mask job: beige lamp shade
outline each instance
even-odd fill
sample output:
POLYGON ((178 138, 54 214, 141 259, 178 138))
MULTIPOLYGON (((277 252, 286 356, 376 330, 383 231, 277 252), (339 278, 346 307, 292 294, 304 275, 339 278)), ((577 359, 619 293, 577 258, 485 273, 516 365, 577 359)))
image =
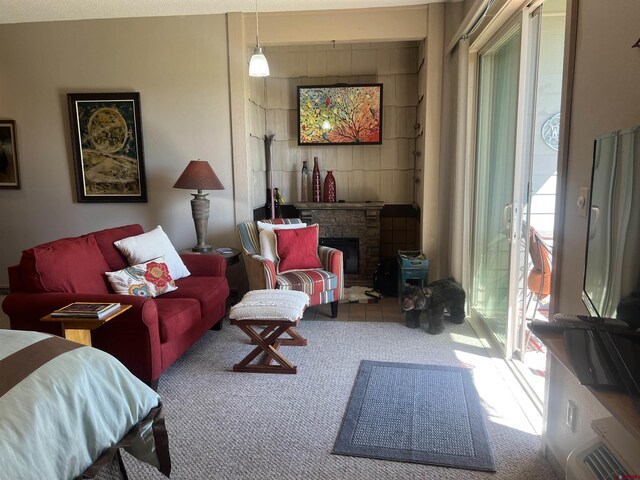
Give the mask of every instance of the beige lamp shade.
POLYGON ((174 188, 200 190, 224 190, 224 187, 208 162, 200 160, 191 160, 181 175, 175 183, 173 187, 174 188))

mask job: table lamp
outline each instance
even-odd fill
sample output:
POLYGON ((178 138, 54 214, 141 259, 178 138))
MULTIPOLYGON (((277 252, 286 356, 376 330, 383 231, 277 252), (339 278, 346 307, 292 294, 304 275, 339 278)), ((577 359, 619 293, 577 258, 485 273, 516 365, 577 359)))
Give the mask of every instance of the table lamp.
POLYGON ((202 253, 210 252, 213 249, 211 245, 205 243, 207 233, 210 201, 206 197, 208 193, 202 193, 203 190, 224 190, 223 186, 210 165, 207 161, 197 160, 191 160, 181 175, 173 186, 173 188, 189 189, 195 189, 198 193, 192 193, 194 198, 191 201, 192 214, 195 226, 197 241, 197 245, 192 248, 192 251, 202 253))

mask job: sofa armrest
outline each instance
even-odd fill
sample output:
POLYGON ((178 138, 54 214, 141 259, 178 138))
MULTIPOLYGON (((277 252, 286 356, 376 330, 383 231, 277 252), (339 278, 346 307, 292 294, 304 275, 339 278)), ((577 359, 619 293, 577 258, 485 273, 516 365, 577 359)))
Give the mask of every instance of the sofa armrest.
POLYGON ((9 287, 11 292, 20 291, 25 289, 20 271, 20 266, 18 265, 8 266, 9 287))
POLYGON ((323 269, 331 272, 337 275, 342 274, 343 264, 343 251, 331 247, 323 246, 319 246, 318 253, 321 263, 323 269))
POLYGON ((145 304, 152 299, 130 295, 100 294, 60 293, 59 292, 39 293, 15 292, 17 293, 10 293, 5 299, 2 305, 3 310, 10 318, 14 317, 27 318, 38 320, 42 317, 49 314, 55 310, 74 302, 97 302, 131 304, 133 308, 129 311, 136 312, 140 315, 145 304))
POLYGON ((276 272, 274 262, 262 256, 258 255, 243 253, 243 257, 248 278, 250 290, 265 289, 273 289, 276 285, 276 272))
POLYGON ((197 254, 185 253, 180 255, 180 256, 190 273, 195 276, 220 276, 224 277, 226 272, 226 260, 223 256, 212 254, 197 254))
POLYGON ((9 316, 12 329, 38 331, 62 335, 61 325, 57 322, 41 322, 40 318, 70 303, 79 301, 129 304, 133 307, 91 332, 93 346, 113 355, 139 378, 148 383, 157 380, 162 370, 161 352, 157 305, 153 299, 127 295, 104 294, 50 293, 31 293, 17 292, 8 294, 2 305, 4 312, 9 316))
POLYGON ((344 297, 344 292, 343 252, 337 249, 325 246, 319 246, 318 251, 319 256, 323 269, 331 272, 338 277, 338 290, 335 296, 336 301, 344 297))

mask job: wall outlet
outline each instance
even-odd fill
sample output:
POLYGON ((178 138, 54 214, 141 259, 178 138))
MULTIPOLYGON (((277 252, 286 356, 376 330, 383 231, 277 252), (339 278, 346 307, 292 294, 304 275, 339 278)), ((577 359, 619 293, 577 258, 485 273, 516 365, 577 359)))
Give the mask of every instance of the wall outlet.
POLYGON ((571 432, 575 432, 575 427, 576 405, 570 400, 567 401, 566 418, 566 425, 570 430, 571 432))

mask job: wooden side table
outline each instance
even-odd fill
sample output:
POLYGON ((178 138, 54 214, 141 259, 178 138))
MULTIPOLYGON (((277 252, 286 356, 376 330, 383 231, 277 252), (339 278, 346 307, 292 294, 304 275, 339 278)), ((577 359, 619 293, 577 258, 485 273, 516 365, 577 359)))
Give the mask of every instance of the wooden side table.
POLYGON ((190 249, 185 249, 180 251, 179 253, 184 254, 209 255, 215 255, 224 257, 228 266, 230 266, 239 263, 239 260, 241 252, 235 248, 229 247, 217 247, 230 250, 230 253, 222 253, 217 250, 215 246, 210 252, 197 252, 190 249))
MULTIPOLYGON (((208 255, 215 255, 224 257, 226 261, 227 267, 239 263, 240 259, 241 251, 232 247, 213 247, 210 252, 196 252, 189 249, 182 250, 178 253, 185 254, 208 255), (230 251, 229 253, 222 253, 216 249, 219 248, 223 248, 230 251)), ((228 306, 235 304, 238 299, 239 293, 237 288, 231 288, 228 300, 228 306)))
POLYGON ((63 330, 64 338, 84 345, 91 346, 91 331, 106 323, 132 307, 132 305, 119 305, 121 306, 109 314, 102 318, 72 317, 54 317, 50 314, 40 319, 41 321, 56 322, 60 322, 63 330))

